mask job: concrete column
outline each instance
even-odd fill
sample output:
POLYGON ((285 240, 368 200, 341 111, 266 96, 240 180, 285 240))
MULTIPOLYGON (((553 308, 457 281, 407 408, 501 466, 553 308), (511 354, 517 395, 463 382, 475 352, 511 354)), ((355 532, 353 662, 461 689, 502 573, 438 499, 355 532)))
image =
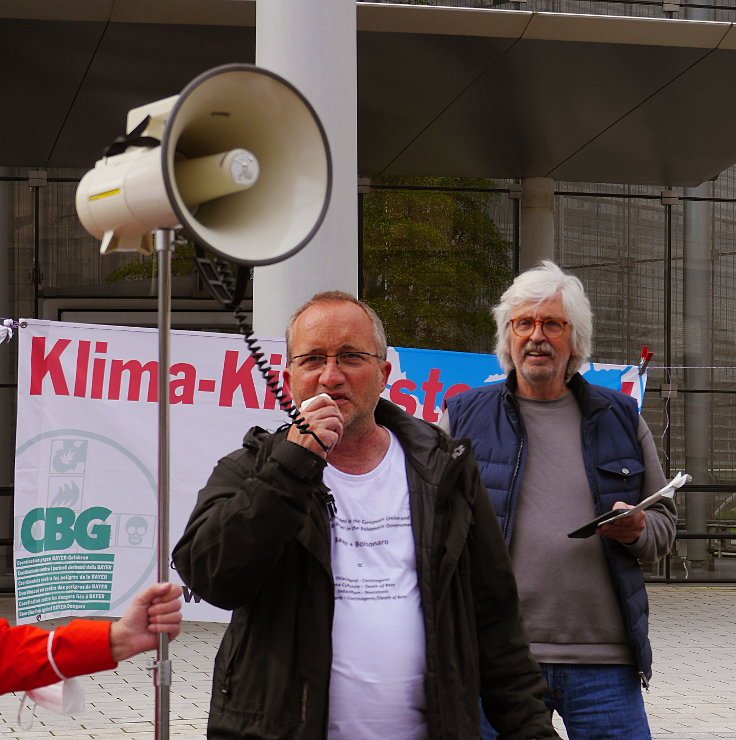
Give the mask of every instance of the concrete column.
MULTIPOLYGON (((688 389, 710 388, 710 369, 705 369, 712 365, 711 328, 711 262, 713 206, 711 202, 684 201, 683 243, 684 258, 683 273, 683 305, 684 351, 685 384, 688 389)), ((686 393, 684 397, 685 417, 685 470, 692 475, 694 484, 706 484, 710 482, 709 466, 711 429, 711 398, 708 394, 686 393)), ((705 532, 707 525, 708 495, 694 493, 689 495, 687 502, 687 532, 705 532)), ((707 559, 707 540, 687 540, 688 559, 697 562, 707 559)), ((713 195, 712 183, 706 183, 698 187, 684 189, 684 196, 709 197, 713 195)))
POLYGON ((522 272, 535 266, 543 259, 554 260, 554 188, 555 182, 552 178, 536 177, 522 179, 521 184, 522 188, 520 226, 520 244, 519 267, 522 272))
POLYGON ((254 332, 262 338, 281 337, 289 317, 295 309, 319 291, 338 289, 357 296, 358 278, 357 188, 357 93, 356 0, 256 0, 256 63, 286 78, 300 90, 315 108, 326 130, 333 159, 333 182, 331 204, 321 228, 310 244, 294 257, 272 266, 256 268, 254 272, 254 332))
MULTIPOLYGON (((685 201, 683 212, 683 293, 684 365, 693 368, 685 371, 685 384, 687 388, 710 388, 710 370, 700 369, 712 365, 711 322, 712 266, 711 262, 713 210, 712 202, 685 201)), ((706 484, 710 482, 709 457, 712 397, 707 394, 687 393, 685 397, 685 470, 692 475, 694 483, 706 484)), ((686 530, 690 532, 705 532, 707 527, 708 495, 695 493, 688 496, 686 530)), ((687 540, 687 559, 697 564, 706 562, 708 540, 687 540)), ((712 10, 687 7, 688 3, 696 0, 686 0, 683 7, 684 17, 690 20, 713 21, 712 10)), ((713 182, 708 182, 693 188, 684 188, 683 195, 693 197, 713 197, 713 182)))

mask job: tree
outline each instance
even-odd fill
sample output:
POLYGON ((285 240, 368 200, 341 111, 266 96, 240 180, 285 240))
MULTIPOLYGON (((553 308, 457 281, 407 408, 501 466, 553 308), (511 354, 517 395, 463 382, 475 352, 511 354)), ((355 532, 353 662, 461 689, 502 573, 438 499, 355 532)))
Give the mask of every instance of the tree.
MULTIPOLYGON (((129 255, 130 261, 119 267, 105 278, 105 282, 110 283, 128 280, 150 279, 156 277, 158 268, 158 257, 155 252, 151 257, 133 253, 129 255)), ((177 243, 172 253, 172 276, 191 274, 194 270, 194 256, 195 250, 193 240, 178 231, 177 243)))
MULTIPOLYGON (((363 239, 364 298, 383 320, 390 345, 477 352, 491 352, 495 330, 491 308, 511 281, 511 244, 500 235, 490 214, 490 203, 499 197, 498 193, 461 190, 374 190, 364 198, 363 239)), ((396 186, 421 186, 436 188, 493 188, 494 184, 487 180, 448 178, 395 178, 384 178, 380 184, 396 186)))

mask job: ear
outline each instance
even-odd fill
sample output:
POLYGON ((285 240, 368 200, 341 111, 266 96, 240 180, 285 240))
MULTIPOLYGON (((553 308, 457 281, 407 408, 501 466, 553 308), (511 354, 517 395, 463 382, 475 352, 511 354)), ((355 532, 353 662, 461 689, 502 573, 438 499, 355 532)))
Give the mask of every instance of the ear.
POLYGON ((382 379, 382 390, 386 388, 388 379, 392 370, 392 366, 390 362, 384 361, 381 369, 382 379))

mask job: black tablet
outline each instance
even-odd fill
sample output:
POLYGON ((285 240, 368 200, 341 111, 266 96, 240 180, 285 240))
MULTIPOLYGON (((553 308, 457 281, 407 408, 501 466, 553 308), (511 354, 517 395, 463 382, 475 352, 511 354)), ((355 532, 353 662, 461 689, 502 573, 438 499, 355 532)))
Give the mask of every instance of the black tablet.
POLYGON ((607 522, 622 516, 630 515, 634 510, 620 509, 614 509, 603 514, 595 518, 581 527, 568 534, 568 538, 586 538, 592 536, 600 525, 607 522))

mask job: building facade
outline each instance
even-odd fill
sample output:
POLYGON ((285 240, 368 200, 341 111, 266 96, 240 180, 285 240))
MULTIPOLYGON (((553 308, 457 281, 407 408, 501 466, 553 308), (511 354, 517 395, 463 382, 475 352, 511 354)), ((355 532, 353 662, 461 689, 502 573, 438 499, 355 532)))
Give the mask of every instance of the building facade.
MULTIPOLYGON (((653 352, 643 413, 660 445, 662 464, 668 474, 685 469, 694 474, 694 485, 678 498, 681 520, 676 549, 666 563, 647 569, 651 579, 720 581, 736 580, 736 435, 732 421, 736 407, 736 353, 732 336, 736 317, 736 212, 736 167, 697 187, 554 181, 554 260, 578 276, 586 286, 594 310, 594 361, 637 364, 644 344, 653 352)), ((81 228, 73 205, 76 185, 86 169, 46 167, 31 161, 25 166, 0 162, 0 316, 14 318, 24 317, 156 326, 155 259, 129 254, 100 257, 95 241, 81 228)), ((533 0, 495 4, 476 0, 426 0, 421 4, 480 9, 490 8, 554 13, 708 20, 729 23, 736 21, 736 7, 688 7, 677 2, 592 3, 581 0, 533 0)), ((230 316, 213 301, 193 271, 190 246, 183 245, 175 264, 172 290, 174 327, 224 331, 232 327, 230 316)), ((518 181, 492 174, 485 207, 508 246, 507 270, 517 263, 524 244, 519 229, 518 181)), ((0 440, 5 451, 14 449, 15 394, 17 381, 15 344, 0 345, 0 440)), ((0 551, 5 555, 0 566, 0 589, 12 589, 12 455, 5 454, 0 465, 0 551)), ((362 194, 361 207, 378 192, 382 178, 373 176, 374 189, 362 194)), ((710 136, 706 124, 692 136, 710 136)))

